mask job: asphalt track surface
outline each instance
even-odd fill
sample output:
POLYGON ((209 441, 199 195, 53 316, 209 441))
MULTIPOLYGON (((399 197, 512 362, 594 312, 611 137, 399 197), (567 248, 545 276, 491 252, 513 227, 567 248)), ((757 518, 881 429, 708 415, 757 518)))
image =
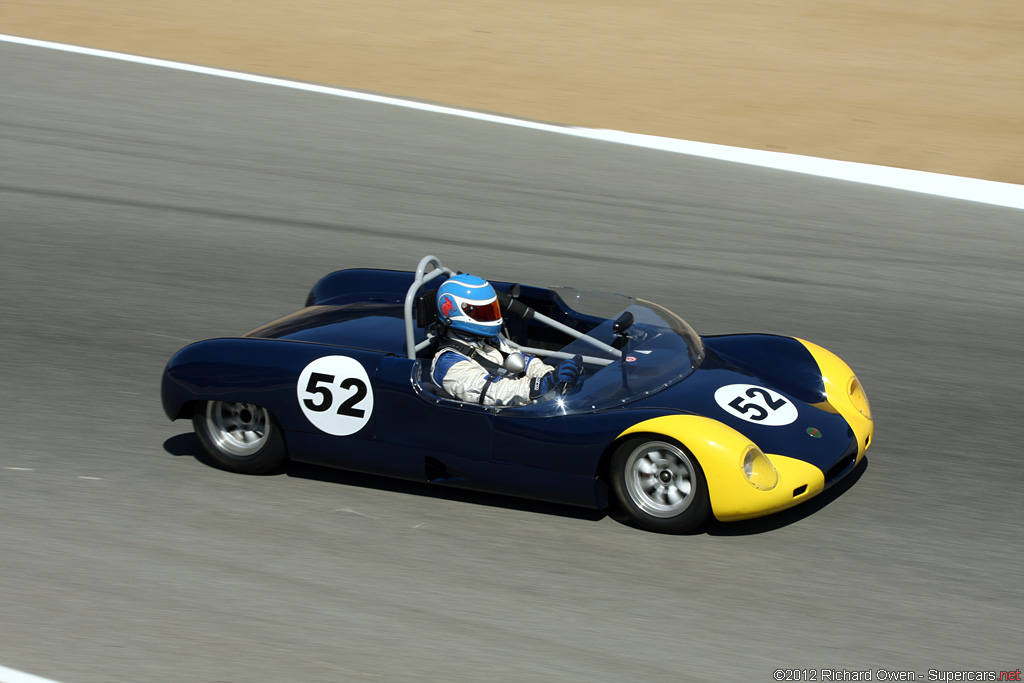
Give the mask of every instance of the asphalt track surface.
POLYGON ((0 664, 63 681, 656 681, 772 680, 773 669, 1017 669, 1023 662, 1021 340, 1024 336, 1024 212, 739 166, 400 109, 16 46, 0 45, 0 466, 0 664), (362 266, 410 269, 425 252, 488 277, 623 291, 662 302, 704 333, 759 331, 799 335, 836 351, 859 372, 877 419, 876 442, 852 483, 788 514, 679 537, 643 533, 605 514, 306 467, 267 477, 236 476, 204 465, 188 424, 166 422, 157 395, 162 366, 176 349, 196 339, 241 333, 299 307, 315 279, 333 269, 362 266))

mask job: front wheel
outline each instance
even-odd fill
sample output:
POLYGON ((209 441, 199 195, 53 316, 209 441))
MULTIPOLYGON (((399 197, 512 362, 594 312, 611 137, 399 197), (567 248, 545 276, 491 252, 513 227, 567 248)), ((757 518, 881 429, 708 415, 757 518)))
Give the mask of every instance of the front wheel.
POLYGON ((209 401, 198 404, 193 414, 193 423, 195 431, 207 453, 220 465, 231 471, 248 474, 264 474, 279 468, 287 459, 286 447, 279 427, 266 409, 252 404, 220 401, 209 401))
POLYGON ((708 519, 710 512, 709 494, 703 472, 696 458, 679 443, 669 438, 654 434, 626 441, 615 452, 611 461, 611 477, 614 490, 624 512, 643 529, 663 533, 683 533, 696 529, 708 519))

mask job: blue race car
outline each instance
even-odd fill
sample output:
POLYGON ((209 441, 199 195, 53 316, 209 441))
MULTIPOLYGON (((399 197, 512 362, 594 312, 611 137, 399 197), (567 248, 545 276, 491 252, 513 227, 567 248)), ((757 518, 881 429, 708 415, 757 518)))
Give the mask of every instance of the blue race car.
POLYGON ((191 418, 204 449, 224 468, 243 473, 267 473, 289 460, 600 509, 615 501, 640 528, 676 534, 698 528, 712 515, 722 521, 748 519, 779 511, 810 499, 852 471, 872 442, 873 426, 868 400, 856 376, 841 359, 815 344, 795 338, 760 334, 699 336, 684 320, 657 304, 627 296, 494 282, 505 317, 504 339, 522 351, 555 361, 581 355, 586 378, 568 393, 555 392, 527 406, 501 408, 457 402, 432 381, 429 370, 439 330, 434 303, 436 287, 453 272, 428 255, 413 272, 353 268, 328 274, 314 286, 303 309, 240 337, 205 340, 182 348, 168 363, 162 379, 162 403, 169 419, 191 418))

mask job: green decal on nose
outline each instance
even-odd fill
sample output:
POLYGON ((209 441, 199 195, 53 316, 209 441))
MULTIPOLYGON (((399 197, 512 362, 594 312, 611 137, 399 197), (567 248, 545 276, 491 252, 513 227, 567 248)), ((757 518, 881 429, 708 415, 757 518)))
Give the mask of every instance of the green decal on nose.
POLYGON ((821 438, 822 434, 819 430, 813 427, 809 427, 806 431, 808 435, 814 438, 821 438))

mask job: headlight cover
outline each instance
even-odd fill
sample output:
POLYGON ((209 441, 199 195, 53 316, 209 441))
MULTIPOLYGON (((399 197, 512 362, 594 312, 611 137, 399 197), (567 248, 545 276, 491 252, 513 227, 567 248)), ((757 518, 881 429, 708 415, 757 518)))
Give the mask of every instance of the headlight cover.
POLYGON ((758 490, 769 491, 775 488, 778 483, 778 474, 774 466, 764 453, 755 444, 749 444, 741 460, 741 468, 748 482, 758 490))
POLYGON ((865 392, 857 377, 853 376, 850 380, 848 386, 848 394, 851 402, 858 411, 871 421, 872 418, 871 409, 865 392))

